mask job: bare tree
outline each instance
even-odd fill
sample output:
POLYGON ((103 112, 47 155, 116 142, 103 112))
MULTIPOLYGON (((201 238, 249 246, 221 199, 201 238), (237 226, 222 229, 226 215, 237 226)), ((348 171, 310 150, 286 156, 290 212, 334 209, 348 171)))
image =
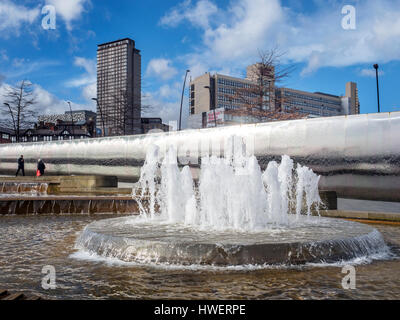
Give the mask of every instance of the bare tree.
POLYGON ((2 121, 2 125, 13 130, 16 138, 16 142, 20 142, 21 131, 26 128, 30 127, 36 120, 37 113, 34 109, 36 102, 35 96, 33 90, 33 85, 28 81, 24 80, 17 84, 17 85, 6 88, 6 92, 3 97, 5 102, 0 107, 1 113, 6 118, 2 121))
POLYGON ((151 111, 151 106, 144 104, 139 105, 139 104, 135 102, 138 99, 133 99, 131 94, 126 90, 121 90, 112 96, 112 106, 108 109, 113 111, 113 114, 108 113, 105 117, 105 121, 113 124, 113 126, 117 131, 112 134, 117 135, 123 135, 130 134, 132 129, 135 125, 140 125, 141 119, 141 113, 145 112, 146 113, 151 111))
POLYGON ((260 121, 283 120, 287 120, 304 118, 305 114, 301 114, 295 110, 282 110, 283 98, 281 97, 277 98, 275 93, 276 83, 280 82, 289 77, 294 70, 294 65, 281 65, 281 60, 285 53, 280 52, 276 48, 266 51, 259 51, 259 55, 258 62, 248 67, 247 72, 247 80, 249 80, 249 84, 236 89, 232 95, 228 96, 228 100, 231 101, 231 106, 234 102, 238 106, 227 112, 233 115, 244 116, 250 116, 260 121))

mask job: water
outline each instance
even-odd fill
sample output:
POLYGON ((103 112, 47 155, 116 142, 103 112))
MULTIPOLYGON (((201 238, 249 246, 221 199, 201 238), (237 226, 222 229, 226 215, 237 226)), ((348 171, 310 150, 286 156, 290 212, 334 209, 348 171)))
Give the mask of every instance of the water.
POLYGON ((158 264, 223 266, 254 265, 286 265, 340 261, 380 254, 385 254, 388 250, 379 232, 372 228, 349 222, 311 217, 311 207, 318 209, 320 202, 318 187, 319 177, 309 168, 297 165, 287 156, 283 156, 280 164, 272 160, 263 173, 255 156, 246 154, 247 146, 240 137, 233 136, 226 141, 224 157, 204 156, 201 160, 201 172, 198 182, 194 183, 189 167, 179 168, 176 149, 171 145, 163 154, 155 144, 149 148, 137 188, 133 189, 133 195, 139 204, 140 217, 114 219, 90 224, 77 240, 76 248, 91 254, 129 262, 158 264))
POLYGON ((162 220, 156 220, 148 221, 134 217, 128 217, 111 219, 94 222, 87 226, 78 239, 75 247, 80 250, 79 256, 92 255, 105 258, 159 267, 165 265, 169 266, 199 268, 223 268, 251 266, 255 268, 274 266, 288 266, 311 263, 333 263, 355 259, 385 258, 391 254, 381 235, 376 229, 362 224, 335 219, 322 218, 312 219, 306 218, 298 219, 293 215, 289 217, 290 225, 285 227, 279 226, 270 227, 267 231, 255 232, 244 232, 229 230, 218 231, 214 230, 197 230, 192 227, 169 223, 162 220))
POLYGON ((169 147, 164 154, 155 144, 149 148, 138 185, 133 191, 134 198, 140 203, 140 213, 144 220, 161 220, 172 224, 177 223, 195 228, 200 231, 209 230, 223 231, 228 230, 251 232, 266 230, 275 225, 288 226, 292 206, 298 221, 304 206, 306 210, 305 215, 310 216, 312 207, 318 209, 321 201, 319 196, 318 187, 319 177, 308 168, 295 163, 287 156, 282 156, 280 164, 274 161, 270 162, 263 173, 255 156, 246 154, 246 145, 241 137, 233 136, 227 139, 224 148, 225 152, 224 157, 210 156, 204 156, 201 160, 201 169, 198 183, 194 183, 189 166, 185 166, 181 171, 179 167, 177 152, 173 146, 169 147), (146 194, 146 205, 141 202, 146 194))
MULTIPOLYGON (((342 274, 342 265, 299 266, 288 268, 279 267, 258 269, 250 267, 239 269, 233 267, 226 270, 208 269, 180 269, 164 267, 155 268, 124 263, 116 260, 85 256, 83 260, 70 257, 71 254, 79 254, 74 248, 76 238, 89 222, 112 217, 66 216, 35 216, 29 217, 8 216, 0 218, 0 229, 2 233, 0 240, 0 287, 16 291, 38 294, 48 299, 400 299, 400 259, 374 260, 359 260, 356 266, 357 278, 357 289, 348 291, 341 288, 342 274), (53 291, 46 291, 41 288, 42 267, 46 265, 54 265, 57 273, 57 289, 53 291)), ((400 226, 375 226, 390 245, 393 253, 399 254, 400 238, 400 226)))
POLYGON ((42 196, 47 195, 48 185, 47 183, 32 183, 10 182, 0 182, 0 196, 3 195, 11 196, 12 195, 20 195, 31 196, 40 195, 42 196))

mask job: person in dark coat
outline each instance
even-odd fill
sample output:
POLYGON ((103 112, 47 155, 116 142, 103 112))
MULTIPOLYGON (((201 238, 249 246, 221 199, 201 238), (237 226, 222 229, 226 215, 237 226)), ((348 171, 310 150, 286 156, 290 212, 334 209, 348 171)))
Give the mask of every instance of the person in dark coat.
POLYGON ((25 176, 24 167, 24 159, 22 154, 18 160, 18 169, 16 173, 16 177, 17 177, 21 169, 22 172, 22 175, 25 176))
POLYGON ((38 161, 37 170, 39 170, 41 176, 43 176, 45 171, 46 167, 43 161, 44 160, 39 159, 38 161))

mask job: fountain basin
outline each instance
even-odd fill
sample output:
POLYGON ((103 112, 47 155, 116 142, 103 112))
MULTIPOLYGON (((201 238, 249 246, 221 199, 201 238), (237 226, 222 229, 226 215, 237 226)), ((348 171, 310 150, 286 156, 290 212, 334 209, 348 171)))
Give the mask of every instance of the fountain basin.
POLYGON ((270 229, 258 232, 250 232, 197 230, 178 224, 169 224, 162 221, 144 221, 137 217, 127 217, 103 220, 94 222, 87 226, 76 242, 76 248, 87 251, 102 257, 118 259, 125 262, 133 262, 143 264, 196 265, 223 266, 258 265, 297 265, 309 263, 334 263, 361 257, 387 253, 388 249, 380 233, 372 227, 358 223, 336 219, 315 217, 301 217, 298 221, 294 215, 289 221, 291 226, 283 228, 271 226, 270 229))

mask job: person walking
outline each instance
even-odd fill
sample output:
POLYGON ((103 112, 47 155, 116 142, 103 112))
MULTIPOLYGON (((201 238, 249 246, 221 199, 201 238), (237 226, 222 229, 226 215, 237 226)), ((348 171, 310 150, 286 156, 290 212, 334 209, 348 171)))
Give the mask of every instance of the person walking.
POLYGON ((18 168, 16 173, 16 177, 17 177, 21 169, 22 172, 22 175, 25 176, 24 167, 24 159, 22 154, 18 160, 18 168))
POLYGON ((45 171, 46 167, 43 161, 44 160, 39 159, 38 161, 37 170, 37 176, 43 176, 45 171))

